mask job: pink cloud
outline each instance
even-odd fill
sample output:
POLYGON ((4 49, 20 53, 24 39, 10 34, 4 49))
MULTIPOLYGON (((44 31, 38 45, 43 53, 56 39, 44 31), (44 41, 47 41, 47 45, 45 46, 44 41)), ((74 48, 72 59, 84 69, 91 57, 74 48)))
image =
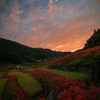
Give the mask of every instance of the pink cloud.
POLYGON ((15 17, 13 13, 10 14, 10 19, 11 19, 15 22, 19 22, 19 19, 16 15, 15 17))

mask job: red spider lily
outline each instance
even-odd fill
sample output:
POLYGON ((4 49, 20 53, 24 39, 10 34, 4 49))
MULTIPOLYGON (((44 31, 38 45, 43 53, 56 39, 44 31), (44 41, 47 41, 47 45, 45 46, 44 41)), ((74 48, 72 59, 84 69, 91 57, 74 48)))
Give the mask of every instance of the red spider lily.
POLYGON ((5 96, 2 100, 6 100, 5 96))
POLYGON ((96 89, 96 88, 92 86, 88 91, 87 88, 87 84, 86 86, 85 82, 73 81, 69 78, 65 78, 61 76, 58 76, 48 71, 46 71, 34 69, 31 73, 31 76, 35 78, 35 79, 39 79, 42 78, 50 87, 51 88, 56 91, 57 91, 58 94, 57 99, 58 100, 95 100, 99 97, 100 93, 100 88, 96 89), (91 95, 91 99, 90 97, 91 95), (48 76, 50 77, 47 77, 48 76), (94 98, 96 99, 93 99, 94 98))
POLYGON ((82 51, 68 55, 68 56, 61 57, 50 62, 48 66, 49 67, 51 65, 55 66, 57 63, 62 63, 60 64, 67 63, 65 64, 69 63, 76 62, 74 61, 80 58, 80 56, 84 58, 88 57, 92 55, 96 55, 94 54, 98 52, 100 53, 100 47, 97 48, 93 48, 88 50, 82 51))
POLYGON ((76 95, 75 99, 73 100, 84 100, 83 96, 80 95, 76 95))
POLYGON ((8 100, 8 98, 10 96, 10 100, 16 100, 16 98, 21 100, 25 99, 25 92, 23 92, 23 90, 21 89, 22 88, 17 86, 17 78, 16 75, 12 75, 9 78, 7 85, 5 86, 4 97, 3 100, 8 100), (9 91, 9 92, 7 92, 8 94, 5 94, 5 91, 9 91), (11 97, 14 97, 14 98, 11 98, 11 97), (12 84, 13 84, 13 85, 12 84), (8 96, 9 95, 9 96, 8 96), (11 96, 10 95, 11 95, 11 96))
POLYGON ((45 98, 41 98, 38 100, 45 100, 45 98))
POLYGON ((100 95, 100 86, 98 89, 97 87, 97 91, 100 95))
POLYGON ((6 72, 2 74, 1 79, 9 78, 7 79, 11 78, 10 77, 6 72))

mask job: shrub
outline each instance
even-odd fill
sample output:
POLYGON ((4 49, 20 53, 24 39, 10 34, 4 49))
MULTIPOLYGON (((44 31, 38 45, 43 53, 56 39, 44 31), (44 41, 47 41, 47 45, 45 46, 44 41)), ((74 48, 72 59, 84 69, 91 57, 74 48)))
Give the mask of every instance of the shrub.
POLYGON ((91 71, 92 78, 95 84, 96 84, 100 85, 100 53, 96 53, 96 56, 95 54, 93 61, 94 59, 95 64, 94 64, 92 72, 91 71))

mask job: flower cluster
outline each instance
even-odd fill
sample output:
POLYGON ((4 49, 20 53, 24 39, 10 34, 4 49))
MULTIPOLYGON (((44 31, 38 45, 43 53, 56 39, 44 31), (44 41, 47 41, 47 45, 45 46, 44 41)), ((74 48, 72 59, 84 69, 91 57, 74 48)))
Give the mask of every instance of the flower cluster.
POLYGON ((76 86, 70 86, 68 90, 64 89, 64 91, 60 93, 57 97, 58 100, 63 100, 61 99, 66 100, 72 100, 72 96, 74 100, 96 100, 100 99, 100 92, 99 94, 100 91, 97 90, 100 88, 97 89, 93 86, 92 85, 88 91, 84 90, 78 86, 74 87, 76 86))
POLYGON ((94 56, 96 52, 97 54, 97 52, 100 53, 100 47, 96 48, 93 48, 88 50, 82 51, 68 55, 68 56, 61 57, 50 62, 48 66, 49 68, 52 64, 53 66, 57 64, 57 63, 61 63, 61 64, 65 63, 66 64, 74 62, 81 57, 84 58, 86 58, 90 56, 94 56))
POLYGON ((10 77, 6 72, 2 74, 1 79, 10 78, 10 77))
POLYGON ((45 100, 45 98, 41 98, 38 100, 45 100))
POLYGON ((23 90, 19 87, 18 86, 17 79, 16 75, 11 75, 9 78, 8 82, 5 87, 3 98, 3 100, 24 100, 25 98, 25 92, 23 92, 23 90))
POLYGON ((87 90, 88 86, 83 82, 75 81, 73 81, 69 78, 65 78, 61 76, 58 76, 48 71, 46 71, 34 69, 31 73, 31 76, 35 78, 36 79, 40 79, 40 78, 46 82, 49 86, 51 89, 55 90, 58 94, 57 99, 60 100, 73 100, 71 99, 76 100, 97 100, 97 98, 100 99, 100 88, 97 89, 93 86, 89 87, 91 88, 87 90))

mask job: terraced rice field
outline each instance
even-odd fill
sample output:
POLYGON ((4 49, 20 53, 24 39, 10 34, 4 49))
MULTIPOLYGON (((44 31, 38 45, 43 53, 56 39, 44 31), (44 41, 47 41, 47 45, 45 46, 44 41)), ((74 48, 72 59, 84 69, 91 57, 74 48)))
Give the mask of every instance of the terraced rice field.
POLYGON ((33 100, 31 99, 38 100, 46 100, 50 98, 52 98, 52 100, 65 100, 69 99, 74 100, 95 100, 100 99, 100 87, 97 87, 97 88, 90 82, 92 81, 88 81, 88 84, 82 81, 83 80, 86 78, 86 80, 91 77, 86 74, 81 75, 78 72, 77 74, 73 72, 74 73, 62 71, 51 69, 41 68, 37 68, 39 69, 32 69, 32 71, 27 72, 27 73, 19 71, 20 72, 14 71, 15 72, 9 71, 11 72, 1 74, 0 81, 0 98, 3 98, 0 100, 33 100), (79 82, 77 77, 72 80, 70 77, 73 76, 74 78, 74 75, 81 77, 81 79, 79 82), (85 77, 85 76, 86 75, 88 77, 85 77), (69 77, 67 75, 68 73, 69 77), (84 76, 84 79, 83 77, 84 76))

